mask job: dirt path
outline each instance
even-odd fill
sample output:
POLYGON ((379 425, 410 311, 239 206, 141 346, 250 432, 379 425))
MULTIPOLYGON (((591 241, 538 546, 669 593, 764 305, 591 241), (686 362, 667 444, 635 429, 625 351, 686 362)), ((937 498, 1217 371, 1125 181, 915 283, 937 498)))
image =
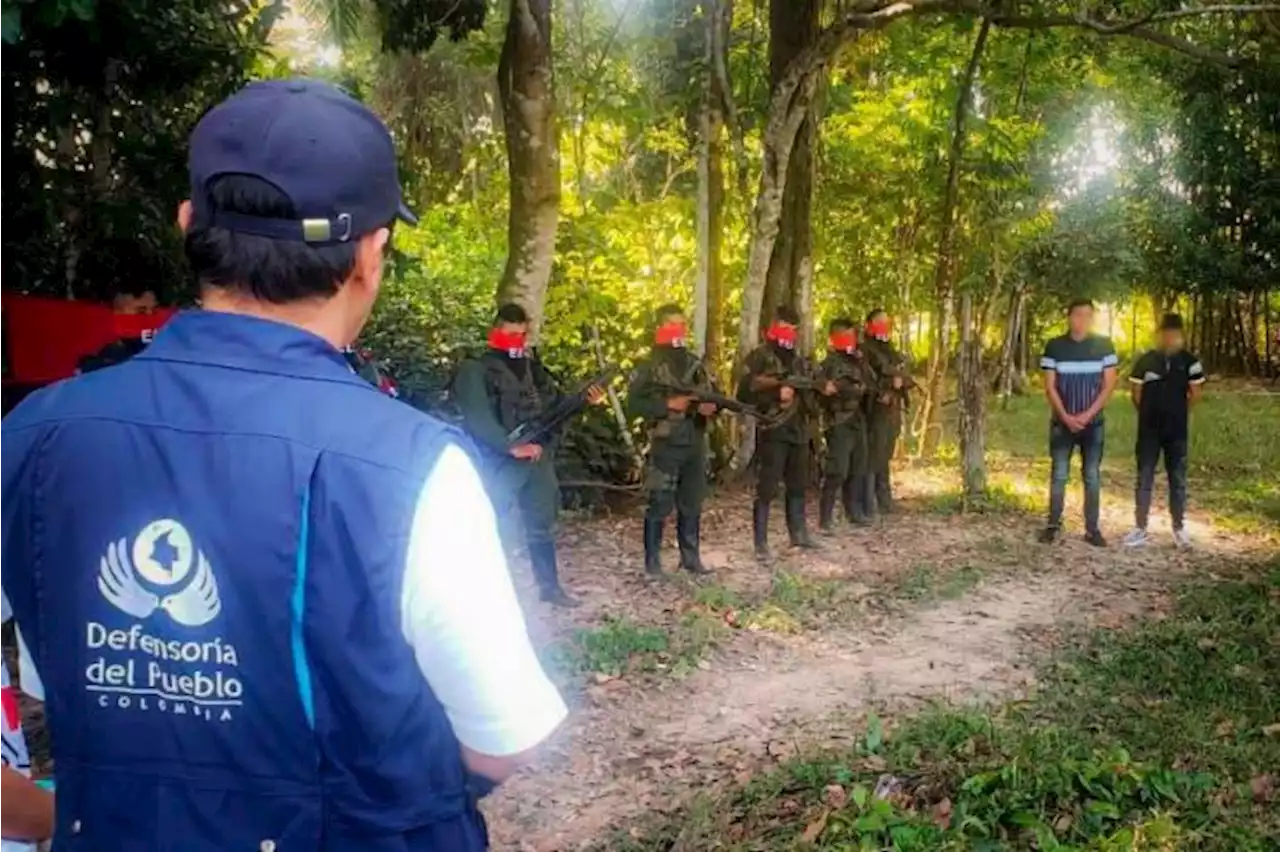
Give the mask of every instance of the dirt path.
MULTIPOLYGON (((1032 683, 1027 650, 1054 642, 1060 631, 1078 623, 1118 628, 1165 611, 1169 581, 1251 551, 1257 543, 1197 526, 1202 547, 1187 555, 1162 546, 1134 554, 1114 546, 1102 552, 1072 540, 1048 549, 1032 544, 1035 521, 1021 516, 947 517, 909 511, 879 529, 851 532, 829 541, 821 554, 784 558, 775 567, 806 576, 849 581, 870 606, 856 618, 825 631, 783 636, 738 631, 704 669, 684 679, 616 680, 592 684, 570 699, 574 715, 547 748, 539 766, 506 785, 487 805, 495 849, 570 850, 602 838, 609 827, 640 812, 669 810, 695 791, 729 781, 741 781, 801 748, 834 744, 859 734, 851 717, 872 707, 889 709, 931 700, 975 701, 1019 695, 1032 683), (935 581, 960 568, 981 571, 981 581, 956 600, 921 599, 901 609, 872 607, 886 585, 926 568, 935 581)), ((530 628, 542 641, 611 614, 659 624, 677 615, 690 590, 681 583, 652 588, 637 581, 638 551, 633 519, 617 518, 571 526, 567 533, 566 573, 588 601, 570 620, 534 609, 530 628)), ((767 587, 771 573, 753 563, 739 511, 717 502, 709 513, 706 538, 719 583, 742 591, 767 587)), ((1119 500, 1106 503, 1104 524, 1120 533, 1128 510, 1119 500)), ((908 495, 928 484, 909 480, 903 490, 908 495)))

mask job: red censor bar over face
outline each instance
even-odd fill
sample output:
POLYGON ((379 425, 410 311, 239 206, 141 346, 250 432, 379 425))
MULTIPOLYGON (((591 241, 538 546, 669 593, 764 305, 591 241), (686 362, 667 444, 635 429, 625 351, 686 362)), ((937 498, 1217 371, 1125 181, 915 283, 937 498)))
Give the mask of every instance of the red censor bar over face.
POLYGON ((118 340, 139 338, 146 341, 177 312, 173 308, 163 308, 147 313, 118 313, 108 304, 12 294, 5 294, 2 301, 4 352, 4 383, 39 385, 57 381, 74 375, 81 359, 118 340))

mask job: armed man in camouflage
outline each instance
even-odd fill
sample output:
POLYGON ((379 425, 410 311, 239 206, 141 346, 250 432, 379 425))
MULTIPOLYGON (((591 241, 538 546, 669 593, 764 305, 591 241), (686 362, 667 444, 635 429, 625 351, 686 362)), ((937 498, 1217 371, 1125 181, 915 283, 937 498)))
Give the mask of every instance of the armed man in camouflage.
MULTIPOLYGON (((515 428, 556 405, 562 395, 555 381, 536 357, 531 357, 526 347, 528 316, 518 304, 502 305, 488 337, 488 349, 481 357, 463 362, 454 380, 453 392, 467 430, 481 450, 483 468, 498 517, 508 520, 515 505, 519 505, 532 569, 542 600, 563 607, 575 607, 579 603, 564 590, 559 581, 554 531, 559 505, 559 488, 554 465, 553 444, 523 443, 511 446, 507 437, 515 428)), ((591 397, 593 402, 603 397, 603 390, 593 387, 591 397)))
POLYGON ((909 379, 906 368, 906 360, 891 344, 891 321, 883 309, 875 309, 867 315, 863 347, 867 362, 875 375, 877 393, 870 402, 868 424, 869 465, 874 484, 875 507, 883 515, 892 511, 891 462, 897 440, 902 428, 903 414, 908 401, 909 379))
POLYGON ((706 489, 706 426, 718 410, 714 403, 696 401, 693 396, 677 389, 711 389, 710 378, 701 360, 686 348, 686 324, 682 308, 668 304, 656 310, 655 346, 649 358, 636 369, 628 395, 629 415, 644 419, 650 433, 649 466, 646 482, 648 497, 643 534, 646 574, 654 578, 661 575, 660 551, 665 521, 674 507, 681 568, 695 574, 709 573, 699 557, 701 509, 706 489))
POLYGON ((785 481, 785 512, 790 541, 793 546, 809 548, 817 546, 808 533, 805 516, 805 490, 808 477, 811 419, 814 412, 813 389, 821 386, 823 394, 834 389, 816 381, 811 363, 795 352, 798 317, 790 308, 782 306, 776 312, 774 321, 766 332, 766 342, 751 352, 746 359, 744 373, 738 387, 737 398, 754 406, 775 418, 771 423, 757 423, 758 478, 753 515, 754 546, 758 559, 769 559, 768 524, 771 504, 779 489, 780 482, 785 481))
POLYGON ((869 511, 875 498, 869 467, 867 405, 875 385, 875 377, 859 349, 854 322, 848 318, 837 318, 830 323, 828 340, 829 352, 819 371, 819 377, 833 384, 835 393, 821 398, 825 418, 826 459, 819 508, 819 528, 825 534, 833 533, 835 506, 842 498, 846 519, 862 526, 869 522, 869 511))

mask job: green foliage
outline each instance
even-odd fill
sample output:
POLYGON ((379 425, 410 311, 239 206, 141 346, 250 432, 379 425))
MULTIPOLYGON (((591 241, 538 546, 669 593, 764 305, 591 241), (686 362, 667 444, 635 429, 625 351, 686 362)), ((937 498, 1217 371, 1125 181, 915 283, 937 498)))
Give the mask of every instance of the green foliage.
POLYGON ((664 673, 682 676, 693 670, 706 656, 718 641, 724 629, 722 622, 698 612, 687 613, 673 628, 641 625, 625 618, 608 617, 599 627, 576 630, 570 639, 551 648, 549 654, 553 667, 568 675, 594 674, 609 678, 664 673))
POLYGON ((1267 805, 1266 771, 1280 764, 1280 738, 1268 734, 1280 712, 1280 661, 1273 644, 1279 626, 1280 564, 1273 564, 1255 577, 1194 586, 1184 593, 1174 617, 1127 632, 1099 632, 1075 650, 1045 665, 1036 699, 989 714, 940 706, 905 721, 886 736, 875 716, 850 752, 799 758, 714 801, 708 797, 672 817, 633 827, 601 848, 635 851, 666 849, 677 838, 687 848, 738 850, 992 850, 1009 848, 1116 850, 1190 848, 1230 851, 1270 849, 1280 834, 1280 818, 1267 805))
POLYGON ((925 564, 915 566, 907 573, 896 579, 894 586, 889 590, 892 595, 909 601, 931 601, 952 600, 963 596, 980 582, 983 576, 982 569, 974 566, 965 565, 953 570, 940 571, 936 566, 925 564))
POLYGON ((37 0, 5 3, 4 94, 5 176, 3 245, 6 287, 100 299, 142 281, 172 298, 179 297, 183 271, 174 219, 177 203, 188 194, 185 164, 186 135, 205 109, 242 85, 280 7, 251 2, 214 5, 193 1, 96 3, 91 0, 37 0))

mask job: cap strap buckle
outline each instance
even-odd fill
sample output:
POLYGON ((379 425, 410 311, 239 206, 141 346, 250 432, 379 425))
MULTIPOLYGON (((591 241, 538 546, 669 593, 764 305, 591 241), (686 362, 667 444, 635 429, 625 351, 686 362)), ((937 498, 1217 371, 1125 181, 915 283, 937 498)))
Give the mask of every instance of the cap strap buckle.
POLYGON ((306 219, 301 220, 303 239, 308 243, 343 242, 349 241, 352 230, 351 216, 347 213, 341 213, 336 217, 336 221, 344 225, 343 233, 335 237, 333 233, 333 224, 331 220, 322 218, 306 219))

